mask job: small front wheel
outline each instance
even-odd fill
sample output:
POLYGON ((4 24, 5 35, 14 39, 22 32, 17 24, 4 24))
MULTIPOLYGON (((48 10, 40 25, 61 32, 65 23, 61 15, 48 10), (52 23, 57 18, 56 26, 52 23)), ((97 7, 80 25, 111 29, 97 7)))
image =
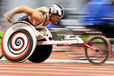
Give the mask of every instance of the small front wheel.
POLYGON ((111 49, 111 44, 107 38, 103 36, 94 36, 90 38, 87 43, 88 45, 97 49, 98 50, 93 50, 87 47, 85 49, 85 54, 90 63, 95 64, 100 64, 106 61, 109 57, 110 54, 111 56, 112 47, 111 49))

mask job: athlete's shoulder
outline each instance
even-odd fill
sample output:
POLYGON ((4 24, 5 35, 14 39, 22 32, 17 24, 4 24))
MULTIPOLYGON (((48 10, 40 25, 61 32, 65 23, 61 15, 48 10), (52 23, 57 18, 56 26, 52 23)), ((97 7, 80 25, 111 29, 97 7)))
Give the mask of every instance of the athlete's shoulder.
POLYGON ((49 8, 44 6, 44 7, 37 8, 36 10, 41 12, 45 11, 43 12, 49 12, 49 8))

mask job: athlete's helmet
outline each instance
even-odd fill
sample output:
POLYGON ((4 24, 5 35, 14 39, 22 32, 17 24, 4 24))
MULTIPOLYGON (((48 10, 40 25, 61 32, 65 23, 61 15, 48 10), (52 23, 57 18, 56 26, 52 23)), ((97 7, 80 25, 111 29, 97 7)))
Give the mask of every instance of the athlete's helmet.
POLYGON ((49 12, 50 13, 54 15, 57 15, 61 17, 61 19, 64 15, 64 12, 63 7, 57 4, 55 4, 51 6, 49 12))

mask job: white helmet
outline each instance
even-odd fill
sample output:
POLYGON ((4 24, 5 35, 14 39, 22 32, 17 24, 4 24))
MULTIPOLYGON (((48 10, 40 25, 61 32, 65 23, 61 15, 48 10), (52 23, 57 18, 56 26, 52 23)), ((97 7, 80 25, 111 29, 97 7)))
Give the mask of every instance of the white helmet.
POLYGON ((57 4, 55 4, 51 6, 49 12, 50 13, 54 15, 57 15, 61 17, 61 19, 64 15, 64 12, 63 7, 57 4))

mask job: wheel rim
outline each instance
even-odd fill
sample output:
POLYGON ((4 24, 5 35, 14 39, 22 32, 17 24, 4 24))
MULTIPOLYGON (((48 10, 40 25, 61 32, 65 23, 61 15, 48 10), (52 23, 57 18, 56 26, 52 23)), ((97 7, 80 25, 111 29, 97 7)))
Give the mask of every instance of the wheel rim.
POLYGON ((99 51, 94 51, 87 48, 86 49, 86 55, 88 60, 92 63, 96 64, 100 64, 106 61, 109 55, 109 48, 106 40, 100 37, 96 37, 94 38, 90 40, 89 40, 88 44, 93 47, 97 48, 99 51))
POLYGON ((36 36, 34 35, 34 31, 32 31, 32 28, 30 26, 26 25, 25 24, 23 28, 23 23, 21 27, 19 24, 20 27, 22 28, 18 28, 12 31, 12 29, 13 29, 19 25, 18 24, 16 25, 12 26, 6 31, 2 40, 2 51, 4 55, 9 61, 16 62, 21 62, 27 59, 33 52, 36 46, 36 36))

